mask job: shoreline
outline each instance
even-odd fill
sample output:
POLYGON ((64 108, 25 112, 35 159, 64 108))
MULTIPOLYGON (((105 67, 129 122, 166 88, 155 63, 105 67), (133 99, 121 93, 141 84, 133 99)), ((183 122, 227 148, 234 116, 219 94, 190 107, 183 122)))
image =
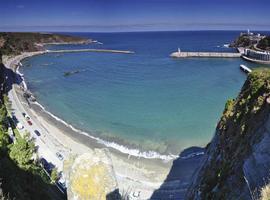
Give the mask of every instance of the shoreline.
MULTIPOLYGON (((142 199, 148 199, 156 189, 158 189, 165 179, 172 165, 173 158, 170 158, 169 161, 165 162, 160 159, 154 158, 152 159, 134 156, 123 153, 111 147, 107 147, 91 139, 88 135, 80 134, 51 116, 37 103, 31 103, 30 108, 26 100, 23 96, 23 90, 14 84, 11 91, 15 97, 13 99, 12 104, 17 104, 22 107, 19 113, 26 112, 31 118, 33 123, 38 125, 46 132, 47 138, 52 145, 55 145, 64 156, 65 158, 74 155, 79 155, 87 152, 92 151, 96 148, 105 148, 109 149, 110 154, 115 171, 120 190, 127 191, 131 188, 135 191, 140 191, 142 199), (16 103, 16 98, 18 99, 16 103)), ((17 74, 18 68, 13 69, 13 65, 28 57, 39 55, 45 53, 42 51, 37 52, 21 53, 23 54, 4 59, 4 65, 8 68, 14 70, 17 74)))
MULTIPOLYGON (((41 104, 37 101, 34 102, 31 102, 31 105, 35 105, 33 108, 38 114, 43 116, 47 121, 49 121, 59 128, 65 130, 69 137, 71 137, 75 140, 80 140, 80 143, 88 145, 95 146, 98 148, 109 148, 110 150, 117 151, 129 157, 132 156, 139 158, 150 159, 157 159, 163 162, 169 162, 179 157, 178 155, 170 154, 161 154, 158 152, 151 150, 146 151, 142 151, 138 148, 130 147, 127 145, 119 143, 120 142, 111 141, 92 135, 91 132, 87 132, 76 128, 64 120, 54 114, 50 112, 41 104), (91 142, 87 142, 86 140, 92 140, 91 142)), ((20 63, 24 59, 37 55, 41 55, 47 53, 46 51, 40 51, 42 52, 32 53, 28 56, 24 56, 17 62, 20 63)), ((17 66, 15 70, 20 76, 22 74, 18 71, 20 66, 17 66)), ((27 85, 23 76, 23 84, 27 89, 27 85)), ((26 89, 31 93, 31 90, 26 89)))

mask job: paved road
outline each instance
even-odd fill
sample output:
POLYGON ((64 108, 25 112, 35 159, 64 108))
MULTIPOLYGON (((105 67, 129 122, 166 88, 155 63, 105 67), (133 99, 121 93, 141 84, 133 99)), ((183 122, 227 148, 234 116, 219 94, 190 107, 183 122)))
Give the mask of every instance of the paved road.
MULTIPOLYGON (((38 116, 34 116, 32 112, 27 111, 32 109, 24 102, 20 101, 15 91, 15 87, 20 88, 16 85, 12 85, 12 90, 9 91, 8 95, 9 99, 12 103, 11 107, 14 114, 18 120, 24 127, 23 129, 19 131, 22 136, 26 131, 29 132, 31 137, 35 139, 35 144, 38 148, 38 156, 45 158, 49 162, 56 166, 60 172, 63 170, 63 160, 60 160, 56 155, 57 152, 61 153, 65 160, 69 155, 69 150, 62 146, 52 135, 38 120, 38 116), (27 114, 31 119, 32 125, 29 125, 26 120, 22 114, 23 112, 27 114), (37 136, 33 131, 38 130, 41 134, 41 136, 37 136)), ((6 66, 14 66, 18 60, 14 59, 7 63, 6 62, 6 66)), ((10 70, 8 73, 12 73, 10 70)), ((11 76, 11 74, 6 75, 11 76)))

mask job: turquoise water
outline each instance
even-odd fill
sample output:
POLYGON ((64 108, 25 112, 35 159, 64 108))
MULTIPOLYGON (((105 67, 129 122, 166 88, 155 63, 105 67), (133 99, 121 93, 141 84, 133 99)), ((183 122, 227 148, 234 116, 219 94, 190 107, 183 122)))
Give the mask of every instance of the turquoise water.
MULTIPOLYGON (((239 32, 224 32, 161 32, 139 33, 93 33, 75 34, 96 39, 104 43, 103 45, 88 45, 89 47, 133 50, 137 53, 132 55, 101 53, 85 53, 51 54, 36 56, 23 61, 24 67, 20 69, 25 75, 29 88, 36 96, 38 100, 46 109, 75 127, 108 141, 112 141, 133 148, 138 148, 142 150, 153 150, 165 154, 178 154, 183 148, 193 145, 207 145, 214 133, 216 124, 222 112, 227 99, 236 97, 246 77, 239 69, 239 64, 246 64, 251 67, 255 66, 240 59, 200 59, 196 58, 178 59, 171 59, 168 55, 180 46, 183 50, 220 51, 234 52, 234 49, 224 48, 223 44, 228 43, 237 36, 239 32), (65 71, 81 70, 81 72, 67 77, 63 76, 65 71)), ((76 48, 87 48, 81 45, 50 46, 51 49, 76 48)))

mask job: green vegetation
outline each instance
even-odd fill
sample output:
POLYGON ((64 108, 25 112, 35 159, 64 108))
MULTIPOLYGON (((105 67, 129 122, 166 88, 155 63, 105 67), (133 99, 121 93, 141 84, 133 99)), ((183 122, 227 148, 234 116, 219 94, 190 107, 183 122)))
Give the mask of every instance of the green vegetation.
POLYGON ((58 178, 58 174, 56 169, 53 170, 51 174, 51 180, 47 175, 38 162, 37 155, 35 154, 36 148, 33 141, 32 141, 27 133, 22 137, 16 127, 16 125, 9 115, 12 115, 6 111, 10 108, 10 103, 7 96, 5 94, 5 79, 4 72, 5 68, 2 63, 2 54, 11 55, 18 54, 24 51, 34 51, 43 50, 43 46, 37 44, 52 43, 83 43, 90 42, 86 39, 76 37, 63 35, 53 34, 29 33, 0 33, 0 115, 0 199, 17 199, 21 200, 52 199, 63 199, 65 198, 58 190, 54 184, 58 178), (12 130, 15 137, 14 144, 8 133, 9 125, 11 127, 10 132, 12 130))
POLYGON ((57 168, 54 168, 51 173, 51 179, 52 183, 55 183, 58 179, 59 178, 58 175, 57 168))
POLYGON ((10 157, 20 168, 28 170, 30 168, 31 168, 33 160, 33 154, 35 151, 35 146, 33 142, 29 140, 29 136, 25 136, 22 138, 17 138, 16 143, 15 143, 11 145, 9 155, 10 157))
POLYGON ((0 162, 0 176, 2 191, 4 196, 8 196, 12 199, 60 199, 56 192, 53 185, 51 185, 49 179, 43 170, 39 165, 34 162, 33 158, 33 154, 35 150, 34 143, 30 140, 28 135, 26 133, 25 137, 16 137, 16 142, 12 144, 9 139, 7 127, 6 123, 7 121, 7 112, 4 104, 2 103, 0 107, 0 116, 1 122, 0 137, 0 147, 1 151, 0 162))
MULTIPOLYGON (((34 159, 35 147, 28 134, 26 133, 24 137, 21 137, 13 121, 9 116, 7 109, 10 103, 4 91, 5 85, 0 91, 0 199, 34 200, 64 199, 63 195, 59 193, 55 185, 51 184, 51 181, 44 171, 34 159), (14 144, 8 134, 9 123, 14 133, 16 139, 14 144)), ((0 84, 2 85, 4 81, 4 72, 3 74, 4 67, 1 63, 1 58, 0 61, 0 84)), ((1 51, 0 53, 0 59, 1 57, 1 51)))
POLYGON ((39 46, 35 44, 48 43, 85 43, 90 42, 86 39, 82 38, 73 36, 54 34, 32 33, 0 33, 0 52, 4 55, 14 54, 18 54, 24 51, 28 52, 32 51, 43 50, 42 46, 39 46))
POLYGON ((243 35, 241 36, 240 36, 229 46, 234 47, 250 47, 252 44, 252 42, 247 35, 243 35))
POLYGON ((259 41, 258 45, 256 46, 261 49, 270 51, 270 36, 266 36, 266 37, 259 41))
POLYGON ((0 155, 6 154, 5 153, 7 150, 7 146, 9 142, 9 139, 7 134, 6 133, 7 129, 5 117, 6 115, 6 111, 4 106, 1 106, 0 109, 0 155))
POLYGON ((234 183, 239 188, 245 185, 245 181, 243 177, 242 165, 245 159, 251 152, 252 147, 260 138, 263 133, 262 127, 265 119, 268 117, 270 110, 269 103, 270 105, 270 70, 262 68, 261 69, 257 69, 250 73, 238 97, 234 100, 231 99, 227 101, 224 110, 223 115, 217 127, 218 138, 211 150, 211 159, 208 164, 204 168, 201 175, 202 178, 198 187, 200 188, 202 199, 236 199, 231 196, 233 195, 237 197, 238 195, 233 185, 234 183))
POLYGON ((227 101, 225 105, 225 109, 223 114, 227 117, 231 116, 233 113, 233 108, 235 100, 234 99, 231 99, 227 100, 227 101))
POLYGON ((267 69, 257 69, 259 70, 254 70, 251 74, 250 72, 249 78, 251 90, 251 95, 257 93, 260 88, 265 84, 265 80, 266 82, 270 77, 270 71, 267 69))

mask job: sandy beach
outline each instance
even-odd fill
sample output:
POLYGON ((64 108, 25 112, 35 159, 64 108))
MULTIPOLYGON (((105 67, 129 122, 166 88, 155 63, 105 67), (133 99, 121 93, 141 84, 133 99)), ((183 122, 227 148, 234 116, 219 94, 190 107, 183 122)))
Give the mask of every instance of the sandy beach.
MULTIPOLYGON (((19 86, 14 84, 8 95, 11 102, 14 113, 20 122, 22 121, 25 128, 27 130, 32 134, 35 129, 41 130, 42 134, 42 137, 36 138, 36 142, 39 146, 39 153, 48 160, 56 165, 60 171, 63 167, 63 161, 60 161, 55 155, 56 151, 61 153, 66 161, 71 155, 80 155, 84 153, 92 151, 96 148, 106 148, 103 144, 99 143, 95 139, 79 133, 60 120, 56 120, 56 117, 47 112, 41 105, 36 102, 28 102, 23 96, 24 90, 19 86), (25 121, 22 115, 23 112, 30 116, 34 126, 29 126, 25 121)), ((149 199, 151 196, 154 190, 158 189, 165 179, 170 170, 172 164, 172 160, 165 162, 159 159, 148 159, 137 157, 122 153, 112 148, 107 148, 109 149, 120 191, 130 191, 131 194, 140 192, 140 196, 136 199, 149 199)), ((15 57, 4 57, 3 62, 6 67, 17 73, 17 65, 22 59, 33 56, 42 54, 46 52, 41 51, 39 52, 35 52, 23 53, 15 57)))

